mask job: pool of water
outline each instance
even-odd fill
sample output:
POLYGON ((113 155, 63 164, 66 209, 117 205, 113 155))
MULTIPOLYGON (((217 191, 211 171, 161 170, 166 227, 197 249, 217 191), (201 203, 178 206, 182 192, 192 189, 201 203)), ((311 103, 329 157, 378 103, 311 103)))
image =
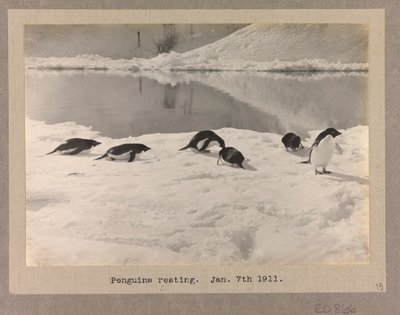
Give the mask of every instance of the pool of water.
POLYGON ((79 71, 32 71, 26 72, 26 115, 30 118, 51 124, 70 121, 87 126, 92 126, 93 130, 100 131, 102 135, 117 138, 154 133, 175 133, 229 127, 282 134, 291 131, 304 136, 310 130, 334 127, 339 129, 368 124, 367 109, 367 90, 368 78, 366 74, 354 73, 331 74, 327 73, 280 74, 249 72, 158 72, 115 73, 96 71, 89 72, 79 71))

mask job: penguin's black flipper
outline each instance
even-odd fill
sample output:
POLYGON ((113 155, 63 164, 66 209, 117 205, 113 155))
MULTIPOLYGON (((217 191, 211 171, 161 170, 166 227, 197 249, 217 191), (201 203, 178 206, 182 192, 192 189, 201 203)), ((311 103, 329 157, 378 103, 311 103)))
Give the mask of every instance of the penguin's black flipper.
MULTIPOLYGON (((308 153, 308 160, 299 162, 299 163, 306 164, 310 164, 311 162, 311 156, 314 145, 308 149, 306 153, 308 153)), ((303 156, 304 158, 304 155, 303 156)))
POLYGON ((135 158, 136 154, 133 150, 131 153, 130 151, 130 157, 128 161, 128 162, 132 162, 135 158))
POLYGON ((56 152, 57 150, 57 148, 52 151, 46 154, 48 155, 56 152))
POLYGON ((95 159, 95 160, 99 160, 104 158, 108 155, 107 154, 106 152, 104 155, 95 159))
POLYGON ((62 144, 58 146, 52 151, 46 154, 51 154, 60 150, 63 151, 61 150, 65 150, 69 149, 68 145, 65 143, 62 144))
POLYGON ((185 150, 189 148, 190 146, 191 148, 190 142, 188 145, 178 150, 185 150))

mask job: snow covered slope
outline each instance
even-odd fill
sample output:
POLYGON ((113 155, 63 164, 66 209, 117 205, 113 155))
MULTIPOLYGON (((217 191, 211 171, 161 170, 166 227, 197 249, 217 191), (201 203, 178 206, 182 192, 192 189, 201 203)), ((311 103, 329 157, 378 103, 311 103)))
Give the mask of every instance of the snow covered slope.
MULTIPOLYGON (((333 174, 316 177, 310 166, 299 163, 301 152, 295 154, 282 150, 279 135, 227 128, 215 131, 230 145, 240 150, 248 160, 245 164, 246 170, 217 165, 217 150, 204 154, 177 150, 188 142, 193 133, 144 135, 136 138, 114 139, 103 137, 89 128, 71 123, 49 125, 27 119, 27 256, 27 265, 107 265, 114 264, 242 261, 288 263, 367 263, 368 257, 368 127, 360 126, 345 130, 338 141, 344 150, 342 155, 335 154, 329 167, 333 174), (126 142, 143 143, 153 148, 131 163, 94 160, 112 146, 126 142), (103 142, 89 153, 76 156, 45 155, 61 142, 70 137, 87 137, 103 142)), ((310 145, 319 131, 314 131, 303 145, 310 145)))
POLYGON ((222 59, 232 59, 249 60, 262 62, 275 60, 292 62, 307 59, 323 59, 330 63, 364 63, 368 61, 367 50, 368 52, 368 33, 366 27, 362 25, 334 24, 279 24, 271 25, 253 24, 238 30, 238 31, 218 41, 185 53, 186 56, 204 55, 208 54, 210 56, 214 55, 222 59))
POLYGON ((363 25, 317 24, 289 24, 267 25, 254 24, 243 28, 220 40, 196 49, 181 54, 174 52, 159 55, 151 59, 145 59, 135 58, 130 60, 105 58, 97 55, 83 55, 72 58, 26 58, 27 67, 33 69, 96 69, 125 71, 142 69, 153 70, 232 70, 273 71, 306 70, 353 71, 364 71, 368 69, 367 46, 368 33, 363 25))

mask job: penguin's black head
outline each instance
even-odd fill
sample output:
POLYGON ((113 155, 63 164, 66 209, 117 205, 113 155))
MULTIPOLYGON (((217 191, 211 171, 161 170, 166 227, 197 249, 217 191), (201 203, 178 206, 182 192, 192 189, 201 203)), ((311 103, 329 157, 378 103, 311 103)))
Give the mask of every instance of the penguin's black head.
POLYGON ((145 146, 147 145, 143 145, 143 151, 145 152, 151 149, 152 148, 145 146))
POLYGON ((334 138, 337 136, 343 134, 334 128, 327 128, 325 132, 330 135, 334 138))
POLYGON ((224 149, 225 148, 225 144, 224 140, 221 139, 219 143, 221 148, 224 149))
POLYGON ((91 143, 93 147, 97 146, 97 145, 101 144, 101 143, 94 140, 91 140, 91 143))
POLYGON ((296 135, 292 140, 291 147, 293 151, 294 151, 301 146, 301 139, 300 137, 296 135))

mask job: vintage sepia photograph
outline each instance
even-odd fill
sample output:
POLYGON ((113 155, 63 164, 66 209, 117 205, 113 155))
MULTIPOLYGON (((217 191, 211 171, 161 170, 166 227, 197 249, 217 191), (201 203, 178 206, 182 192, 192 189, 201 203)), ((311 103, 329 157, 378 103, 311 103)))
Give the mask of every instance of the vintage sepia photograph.
POLYGON ((26 192, 26 266, 115 266, 128 265, 257 263, 270 264, 368 264, 370 255, 369 158, 369 136, 370 116, 368 112, 369 52, 369 29, 367 24, 301 23, 264 23, 232 24, 112 24, 24 25, 26 192))

